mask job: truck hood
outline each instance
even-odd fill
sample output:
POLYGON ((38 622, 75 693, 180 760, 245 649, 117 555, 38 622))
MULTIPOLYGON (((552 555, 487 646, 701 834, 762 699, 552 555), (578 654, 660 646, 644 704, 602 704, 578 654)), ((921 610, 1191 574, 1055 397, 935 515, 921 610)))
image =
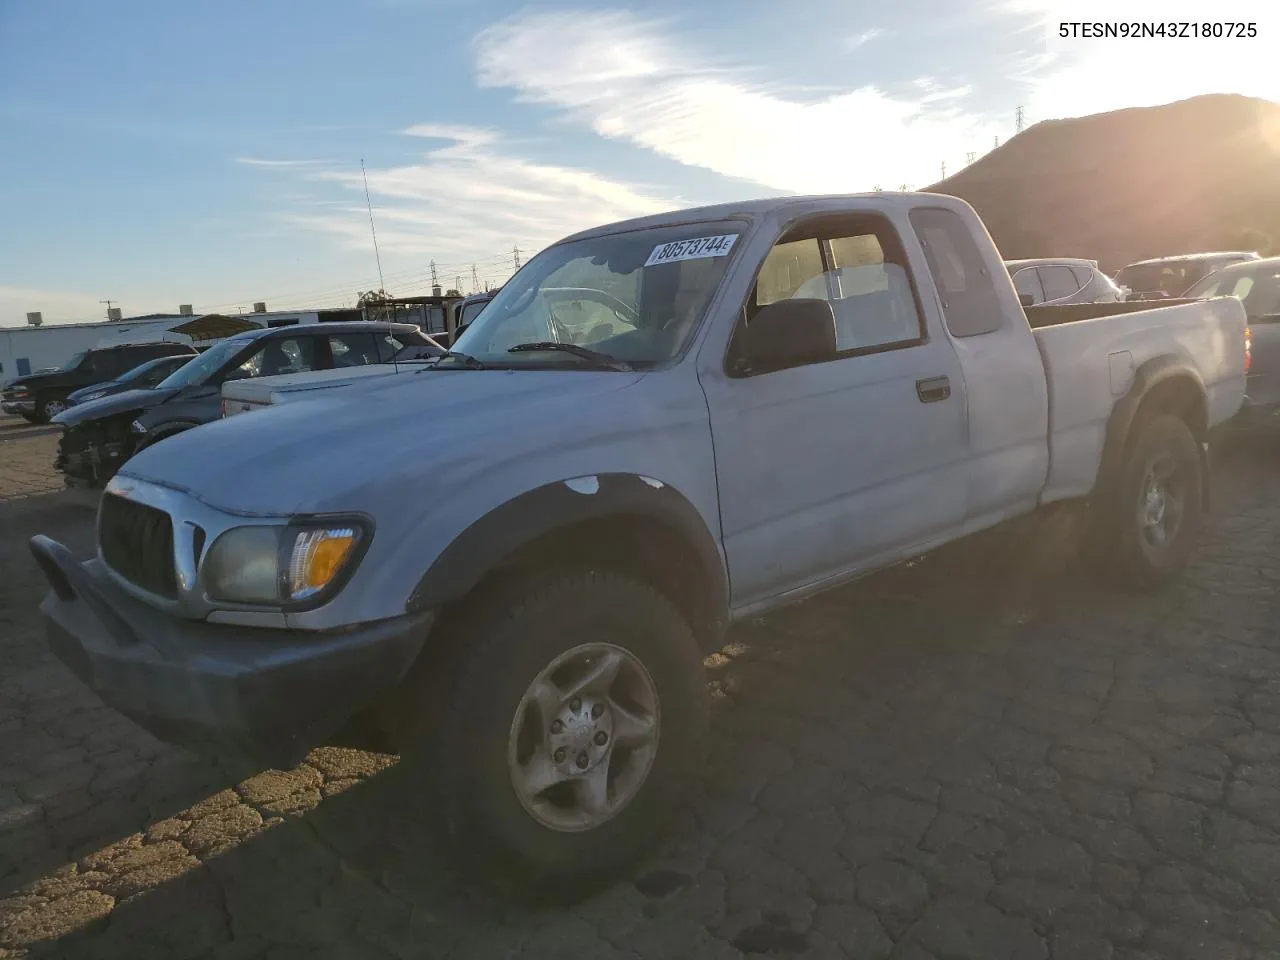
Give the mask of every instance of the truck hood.
POLYGON ((583 442, 586 422, 608 422, 590 414, 599 399, 633 385, 645 375, 638 373, 553 370, 430 370, 372 381, 357 393, 340 391, 223 419, 177 435, 140 452, 120 472, 183 490, 214 507, 252 516, 362 508, 378 489, 428 492, 433 474, 463 464, 497 466, 536 439, 543 445, 562 435, 583 442))
POLYGON ((73 426, 91 420, 103 419, 132 411, 142 410, 158 405, 176 394, 178 389, 135 389, 109 395, 105 397, 70 407, 54 418, 52 422, 65 427, 73 426))

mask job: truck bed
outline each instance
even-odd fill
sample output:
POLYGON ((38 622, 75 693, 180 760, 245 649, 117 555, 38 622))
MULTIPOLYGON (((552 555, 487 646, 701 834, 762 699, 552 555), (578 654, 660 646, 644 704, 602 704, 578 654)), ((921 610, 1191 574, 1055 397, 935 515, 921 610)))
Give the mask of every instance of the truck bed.
POLYGON ((1235 297, 1209 300, 1160 301, 1159 306, 1141 302, 1034 307, 1026 310, 1043 360, 1048 388, 1051 462, 1043 502, 1087 495, 1093 486, 1101 460, 1108 419, 1117 400, 1127 393, 1140 366, 1155 357, 1169 355, 1171 340, 1177 356, 1190 362, 1204 383, 1210 427, 1225 421, 1238 412, 1244 388, 1244 308, 1235 297))
POLYGON ((1121 315, 1195 303, 1200 301, 1187 299, 1165 299, 1158 301, 1135 301, 1033 306, 1024 308, 1030 327, 1036 329, 1084 320, 1121 315))

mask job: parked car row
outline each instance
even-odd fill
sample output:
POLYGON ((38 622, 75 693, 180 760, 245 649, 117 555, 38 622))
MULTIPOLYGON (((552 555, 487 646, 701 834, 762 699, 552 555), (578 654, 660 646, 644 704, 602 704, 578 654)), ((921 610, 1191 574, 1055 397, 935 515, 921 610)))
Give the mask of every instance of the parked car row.
POLYGON ((47 423, 74 403, 86 399, 82 392, 88 388, 114 392, 113 387, 120 379, 133 373, 139 365, 161 358, 176 357, 192 358, 198 352, 188 344, 160 341, 151 341, 88 350, 75 354, 61 369, 34 373, 11 381, 0 393, 0 411, 20 415, 32 423, 47 423), (72 394, 81 394, 76 401, 71 400, 72 394))
POLYGON ((79 423, 123 424, 144 446, 116 465, 98 507, 98 555, 81 564, 63 544, 39 535, 30 545, 52 589, 41 605, 52 651, 104 701, 164 739, 281 768, 352 725, 377 728, 402 757, 402 769, 469 866, 546 891, 580 892, 651 848, 699 766, 709 717, 703 659, 721 646, 726 627, 1000 523, 1050 509, 1074 512, 1089 569, 1120 585, 1153 590, 1177 575, 1192 557, 1208 496, 1210 432, 1242 408, 1245 388, 1245 305, 1233 296, 1148 304, 1068 302, 1095 279, 1087 261, 1067 261, 1074 293, 1048 263, 1031 265, 1044 302, 1022 308, 1018 288, 974 209, 959 199, 922 193, 771 199, 666 213, 588 230, 555 243, 530 260, 469 324, 454 348, 411 374, 372 376, 246 416, 228 416, 154 443, 167 408, 213 411, 218 385, 230 377, 336 364, 335 329, 306 344, 297 328, 234 338, 178 371, 154 391, 105 398, 67 411, 112 410, 79 423))
MULTIPOLYGON (((56 464, 70 486, 101 488, 134 453, 175 435, 219 418, 223 413, 220 393, 223 383, 311 371, 352 370, 442 356, 445 350, 414 325, 356 321, 255 329, 226 338, 199 355, 184 355, 188 361, 148 388, 141 381, 155 376, 151 371, 131 371, 113 384, 96 386, 89 392, 101 395, 78 402, 53 416, 53 422, 63 428, 56 464)), ((157 345, 143 344, 135 349, 150 350, 157 345)))

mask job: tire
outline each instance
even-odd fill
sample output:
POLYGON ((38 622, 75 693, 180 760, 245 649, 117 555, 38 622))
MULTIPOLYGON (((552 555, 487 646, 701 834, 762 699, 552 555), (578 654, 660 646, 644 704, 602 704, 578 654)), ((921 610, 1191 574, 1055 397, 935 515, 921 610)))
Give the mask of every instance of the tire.
POLYGON ((53 417, 65 410, 68 406, 65 398, 55 397, 48 397, 37 402, 37 420, 41 423, 49 423, 53 417))
POLYGON ((1133 442, 1122 469, 1113 515, 1117 522, 1110 559, 1112 572, 1128 587, 1149 591, 1169 581, 1185 568, 1194 549, 1201 525, 1205 477, 1199 446, 1186 422, 1173 416, 1159 415, 1147 422, 1133 442), (1159 480, 1159 476, 1166 467, 1174 471, 1167 479, 1159 480))
POLYGON ((498 597, 485 597, 453 626, 454 663, 441 677, 442 705, 435 723, 417 735, 434 744, 427 769, 444 813, 444 828, 461 866, 486 883, 540 898, 573 899, 619 872, 652 846, 700 764, 708 719, 708 704, 701 652, 688 625, 667 598, 639 580, 609 572, 564 572, 514 583, 498 597), (540 794, 523 799, 516 783, 538 764, 548 769, 573 736, 561 765, 573 766, 595 750, 583 775, 576 771, 540 794), (571 698, 575 678, 615 659, 620 663, 613 686, 571 698), (551 695, 550 723, 529 692, 536 678, 565 656, 569 662, 551 677, 563 699, 551 695), (618 806, 596 823, 577 798, 603 778, 605 803, 618 806), (643 736, 633 718, 652 717, 653 745, 622 746, 643 736), (595 747, 605 727, 618 736, 604 747, 595 747), (602 719, 576 727, 599 704, 602 719), (649 711, 644 690, 645 676, 656 698, 649 711), (552 737, 557 716, 566 718, 559 741, 552 737))

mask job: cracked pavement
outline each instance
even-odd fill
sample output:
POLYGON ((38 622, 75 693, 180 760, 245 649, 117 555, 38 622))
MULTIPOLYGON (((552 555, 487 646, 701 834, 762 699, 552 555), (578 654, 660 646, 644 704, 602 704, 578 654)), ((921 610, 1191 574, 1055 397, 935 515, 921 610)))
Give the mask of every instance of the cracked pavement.
MULTIPOLYGON (((1157 596, 1133 597, 1085 582, 1068 564, 1053 524, 969 543, 736 629, 709 663, 714 699, 712 739, 704 778, 660 849, 629 878, 572 907, 546 908, 501 901, 468 888, 448 866, 430 829, 430 810, 407 789, 392 757, 342 748, 319 748, 301 766, 231 783, 212 767, 159 742, 101 705, 45 650, 36 607, 44 588, 24 546, 31 532, 48 532, 84 552, 92 547, 92 513, 51 493, 0 503, 0 957, 347 957, 727 958, 751 955, 959 960, 1280 958, 1280 527, 1280 433, 1242 438, 1218 458, 1210 526, 1187 578, 1157 596)), ((7 466, 13 442, 0 447, 0 476, 7 466)))

